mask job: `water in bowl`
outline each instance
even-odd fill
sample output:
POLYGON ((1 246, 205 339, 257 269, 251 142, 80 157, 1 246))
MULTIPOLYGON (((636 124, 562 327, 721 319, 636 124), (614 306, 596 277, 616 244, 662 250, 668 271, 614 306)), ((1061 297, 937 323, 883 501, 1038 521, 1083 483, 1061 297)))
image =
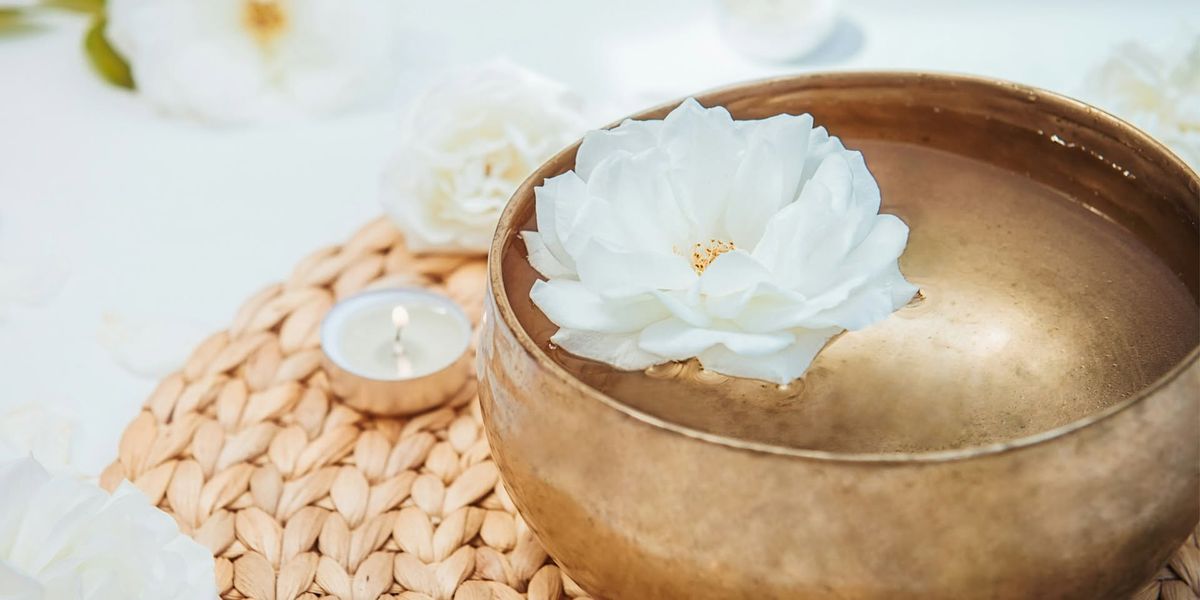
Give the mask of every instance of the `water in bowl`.
POLYGON ((551 358, 591 386, 645 413, 703 432, 788 447, 858 453, 946 450, 1006 441, 1053 429, 1123 401, 1154 382, 1196 346, 1200 329, 1196 300, 1175 274, 1119 224, 1053 188, 980 161, 916 145, 870 140, 857 142, 883 191, 883 211, 898 215, 912 227, 909 245, 899 264, 907 277, 921 287, 924 298, 870 328, 841 335, 827 345, 803 379, 784 386, 705 373, 695 363, 662 367, 646 372, 625 372, 551 348, 548 340, 556 328, 529 302, 527 292, 537 274, 525 264, 511 265, 510 298, 521 322, 551 358))

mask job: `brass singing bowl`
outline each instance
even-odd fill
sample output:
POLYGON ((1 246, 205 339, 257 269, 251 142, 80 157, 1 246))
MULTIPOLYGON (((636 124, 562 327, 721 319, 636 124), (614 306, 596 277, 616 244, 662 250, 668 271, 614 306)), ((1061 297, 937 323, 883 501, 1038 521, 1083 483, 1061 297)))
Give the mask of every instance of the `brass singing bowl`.
MULTIPOLYGON (((684 367, 676 378, 647 378, 565 356, 545 343, 554 328, 527 298, 534 279, 518 232, 535 228, 533 187, 573 167, 577 145, 553 157, 526 181, 505 209, 491 250, 488 312, 479 351, 482 405, 489 441, 513 500, 546 548, 587 591, 605 599, 1123 598, 1151 578, 1200 518, 1200 368, 1197 364, 1200 178, 1162 145, 1110 115, 1060 95, 1003 82, 947 75, 856 73, 791 77, 725 88, 697 97, 706 106, 723 105, 740 119, 806 112, 865 156, 882 189, 883 212, 897 214, 912 227, 901 269, 926 298, 877 325, 836 338, 790 392, 745 380, 695 381, 684 367)), ((648 110, 634 118, 662 118, 675 104, 648 110)))

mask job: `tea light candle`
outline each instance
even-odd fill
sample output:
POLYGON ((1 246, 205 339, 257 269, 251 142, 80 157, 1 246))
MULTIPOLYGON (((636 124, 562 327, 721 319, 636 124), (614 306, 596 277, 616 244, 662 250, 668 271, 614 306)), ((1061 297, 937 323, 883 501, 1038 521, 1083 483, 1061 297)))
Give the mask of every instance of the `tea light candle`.
POLYGON ((774 62, 787 61, 802 58, 817 49, 835 32, 838 16, 838 0, 721 0, 718 4, 722 31, 729 42, 739 51, 753 58, 774 62))
POLYGON ((417 288, 399 288, 364 292, 338 303, 327 314, 321 326, 321 342, 332 391, 354 408, 378 414, 392 415, 409 414, 430 408, 446 400, 465 384, 470 373, 467 352, 471 335, 470 321, 458 306, 448 297, 417 288))

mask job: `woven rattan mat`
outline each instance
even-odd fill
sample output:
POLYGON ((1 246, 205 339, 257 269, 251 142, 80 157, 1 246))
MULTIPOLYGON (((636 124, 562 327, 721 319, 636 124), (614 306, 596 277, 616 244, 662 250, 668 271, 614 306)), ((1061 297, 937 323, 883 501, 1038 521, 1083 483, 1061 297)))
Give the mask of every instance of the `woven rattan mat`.
MULTIPOLYGON (((244 303, 229 328, 204 340, 181 370, 162 381, 121 437, 118 459, 102 474, 101 484, 109 490, 126 477, 175 518, 182 530, 212 550, 222 599, 290 600, 295 598, 483 600, 581 598, 587 595, 553 564, 518 514, 500 482, 484 435, 473 385, 438 409, 404 419, 370 417, 344 405, 331 395, 321 364, 318 324, 333 302, 365 288, 417 285, 439 290, 459 301, 477 323, 485 287, 484 261, 450 256, 414 256, 406 251, 396 229, 383 218, 367 225, 342 246, 323 249, 302 260, 287 282, 267 287, 244 303)), ((1135 598, 1181 600, 1200 599, 1200 548, 1195 535, 1135 598)))

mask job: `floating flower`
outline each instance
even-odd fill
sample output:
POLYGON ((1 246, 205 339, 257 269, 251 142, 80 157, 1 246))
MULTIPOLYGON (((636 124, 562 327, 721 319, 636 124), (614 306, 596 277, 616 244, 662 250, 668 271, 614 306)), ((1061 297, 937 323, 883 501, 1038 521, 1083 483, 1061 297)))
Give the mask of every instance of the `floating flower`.
POLYGON ((418 251, 486 253, 500 213, 510 196, 528 175, 555 152, 569 145, 584 129, 580 100, 563 86, 507 61, 494 61, 455 74, 431 87, 408 105, 402 117, 397 152, 384 174, 381 203, 405 234, 408 245, 418 251))
POLYGON ((535 282, 530 298, 560 329, 550 340, 569 352, 628 371, 697 357, 706 370, 785 384, 803 374, 819 350, 836 333, 870 326, 906 304, 917 291, 900 273, 897 260, 907 243, 908 227, 895 216, 878 214, 881 193, 859 152, 849 151, 808 116, 779 115, 765 120, 734 121, 723 107, 708 109, 689 99, 660 121, 626 121, 615 129, 588 133, 578 152, 575 170, 547 180, 535 190, 537 230, 522 232, 532 266, 548 280, 535 282))
POLYGON ((95 486, 66 475, 52 476, 33 459, 0 462, 0 564, 0 584, 5 598, 105 600, 112 599, 149 600, 211 600, 216 597, 213 558, 203 546, 180 534, 172 518, 152 507, 134 486, 126 481, 111 496, 95 486))
POLYGON ((394 50, 397 3, 392 0, 108 0, 106 36, 130 67, 137 92, 167 112, 220 122, 263 120, 305 113, 330 112, 353 106, 376 92, 388 91, 394 50))
POLYGON ((1193 35, 1165 53, 1158 53, 1138 43, 1123 44, 1086 78, 1083 95, 1101 107, 1130 122, 1161 141, 1195 169, 1200 171, 1200 36, 1193 35))

